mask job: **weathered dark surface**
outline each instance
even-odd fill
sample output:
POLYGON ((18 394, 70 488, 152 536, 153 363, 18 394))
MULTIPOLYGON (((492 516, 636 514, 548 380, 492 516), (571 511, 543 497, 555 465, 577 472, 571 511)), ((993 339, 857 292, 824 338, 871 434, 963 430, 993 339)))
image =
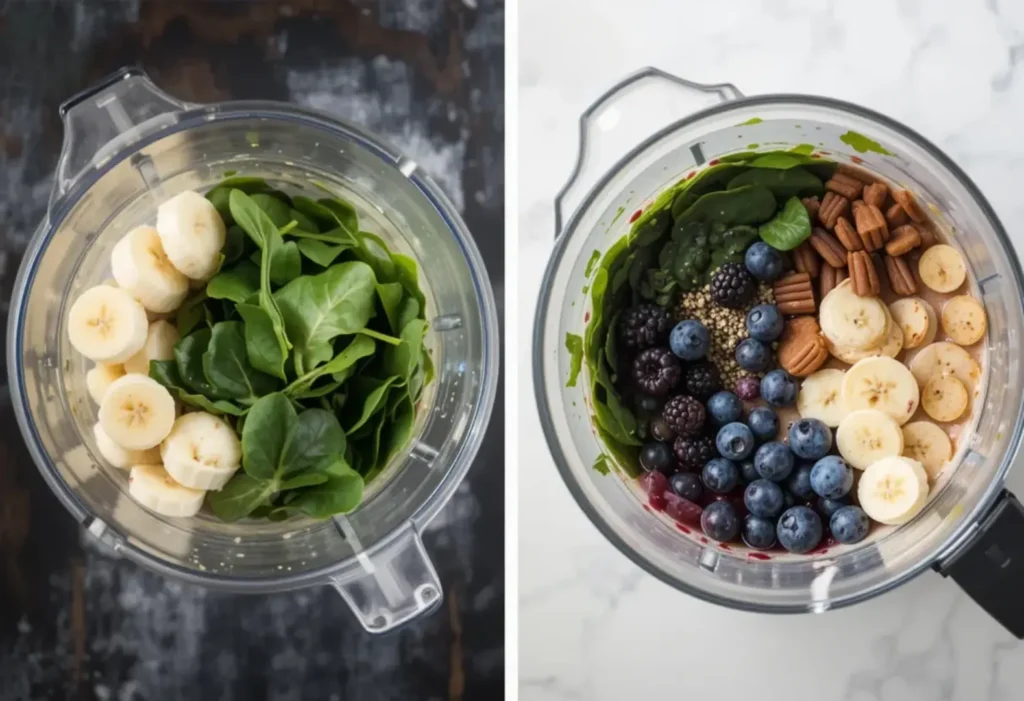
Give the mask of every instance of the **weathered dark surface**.
MULTIPOLYGON (((410 699, 501 699, 503 684, 503 399, 500 393, 484 447, 469 478, 425 538, 447 591, 444 610, 391 636, 372 639, 362 632, 338 596, 326 590, 243 598, 186 587, 145 572, 129 562, 111 559, 88 544, 39 476, 24 447, 14 421, 3 366, 0 429, 0 699, 410 699)), ((485 258, 500 303, 503 286, 503 9, 501 0, 290 0, 259 2, 0 0, 0 313, 5 329, 11 289, 25 243, 42 217, 62 134, 55 110, 61 100, 123 64, 141 64, 164 90, 194 102, 256 97, 289 100, 325 109, 386 136, 424 166, 461 208, 485 258)))

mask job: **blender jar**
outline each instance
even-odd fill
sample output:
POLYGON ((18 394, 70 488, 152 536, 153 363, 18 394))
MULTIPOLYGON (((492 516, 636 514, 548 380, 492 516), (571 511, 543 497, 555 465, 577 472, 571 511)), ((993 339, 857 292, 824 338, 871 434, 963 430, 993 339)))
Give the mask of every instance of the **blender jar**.
POLYGON ((535 390, 544 431, 555 461, 572 495, 601 532, 620 550, 652 575, 697 598, 736 608, 764 612, 822 611, 864 600, 892 588, 931 566, 952 577, 1017 636, 1024 636, 1024 612, 1015 602, 1024 579, 1024 510, 1002 485, 1021 439, 1024 374, 1019 349, 1024 323, 1021 269, 1007 235, 988 203, 967 176, 932 144, 901 124, 858 106, 816 96, 775 95, 746 98, 731 84, 704 87, 648 67, 618 83, 585 112, 580 121, 580 153, 574 172, 556 199, 556 244, 544 278, 535 321, 533 357, 535 390), (565 347, 566 334, 583 335, 592 305, 586 289, 597 259, 630 230, 630 215, 688 174, 726 154, 751 150, 784 150, 807 144, 837 162, 857 163, 918 194, 967 261, 977 296, 985 306, 990 324, 983 392, 976 401, 974 427, 926 509, 909 523, 856 546, 840 546, 816 557, 774 557, 764 561, 679 532, 668 519, 649 514, 630 481, 614 473, 603 475, 592 467, 605 451, 589 415, 589 383, 584 378, 567 388, 571 355, 565 347), (576 209, 563 228, 562 209, 576 209), (693 113, 695 99, 704 109, 693 113))
POLYGON ((420 540, 420 532, 455 492, 478 450, 493 404, 498 374, 497 316, 491 287, 477 249, 453 205, 416 164, 365 132, 316 112, 273 102, 233 102, 211 105, 186 105, 161 92, 139 70, 123 69, 98 86, 72 98, 60 108, 66 131, 47 214, 29 245, 16 282, 8 333, 8 362, 13 400, 23 437, 47 482, 76 520, 111 549, 159 573, 196 584, 239 592, 272 592, 319 584, 335 586, 369 632, 384 632, 435 608, 442 599, 441 584, 420 540), (256 521, 228 524, 204 512, 192 519, 171 519, 149 512, 127 496, 127 474, 100 461, 91 430, 98 413, 84 386, 87 361, 71 349, 65 328, 69 302, 107 277, 110 250, 124 232, 153 218, 159 203, 185 189, 206 190, 231 172, 265 178, 285 190, 323 197, 320 187, 344 196, 355 204, 364 227, 418 261, 431 329, 426 342, 437 366, 435 382, 424 396, 411 443, 367 489, 365 500, 355 512, 323 521, 295 518, 279 523, 256 521))

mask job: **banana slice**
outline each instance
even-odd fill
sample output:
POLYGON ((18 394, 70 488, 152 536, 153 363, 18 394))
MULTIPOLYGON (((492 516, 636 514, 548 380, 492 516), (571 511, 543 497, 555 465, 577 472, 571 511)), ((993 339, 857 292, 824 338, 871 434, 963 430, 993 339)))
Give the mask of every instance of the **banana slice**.
POLYGON ((797 408, 801 417, 819 419, 828 426, 834 428, 838 426, 847 413, 842 400, 842 387, 844 371, 837 369, 822 369, 802 380, 797 398, 797 408))
POLYGON ((888 357, 871 357, 859 361, 846 372, 843 382, 843 402, 848 413, 863 409, 874 409, 884 412, 893 418, 901 425, 907 422, 916 410, 920 401, 920 390, 913 374, 900 362, 888 357))
POLYGON ((156 228, 164 250, 174 267, 184 275, 195 280, 203 280, 212 276, 218 266, 220 252, 225 240, 226 229, 223 221, 212 203, 195 191, 185 191, 165 202, 158 207, 156 228))
POLYGON ((954 247, 944 244, 939 244, 927 249, 922 255, 918 264, 918 273, 923 283, 936 292, 949 293, 959 288, 966 278, 966 265, 960 253, 954 247))
POLYGON ((113 364, 97 363, 94 367, 87 371, 85 377, 86 387, 91 397, 96 404, 100 404, 110 385, 113 381, 126 374, 125 366, 121 364, 113 364))
POLYGON ((919 386, 924 387, 934 375, 950 375, 957 378, 969 391, 973 391, 981 377, 981 367, 968 352, 956 344, 947 342, 937 342, 929 345, 920 350, 909 363, 909 368, 919 386))
POLYGON ((175 268, 165 253, 157 230, 151 226, 140 226, 130 231, 114 246, 111 257, 111 269, 118 286, 132 294, 149 312, 164 313, 173 311, 181 305, 189 290, 188 278, 175 268))
POLYGON ((851 466, 862 470, 882 458, 901 455, 904 447, 903 436, 900 427, 892 417, 885 413, 874 409, 865 409, 849 413, 840 423, 836 433, 836 445, 841 455, 851 466))
POLYGON ((949 437, 943 429, 930 421, 915 421, 907 424, 902 428, 904 443, 903 455, 921 463, 931 479, 936 479, 944 466, 952 457, 953 449, 949 437))
POLYGON ((160 320, 151 323, 148 330, 146 343, 140 351, 124 362, 124 367, 127 372, 145 375, 149 374, 150 360, 170 360, 174 358, 174 346, 181 339, 176 327, 167 321, 160 320))
POLYGON ((968 391, 963 384, 957 378, 950 375, 935 375, 930 379, 922 390, 922 406, 927 414, 936 421, 945 422, 952 422, 959 418, 967 408, 969 401, 968 391))
POLYGON ((888 320, 888 335, 882 345, 869 350, 858 350, 850 348, 834 346, 831 342, 826 339, 826 345, 833 356, 842 361, 852 365, 864 358, 882 356, 894 358, 899 354, 903 347, 903 332, 895 322, 888 309, 884 307, 888 320))
POLYGON ((145 343, 148 326, 145 310, 139 302, 126 291, 105 285, 100 285, 87 290, 72 304, 68 319, 68 334, 72 346, 84 356, 97 362, 110 363, 121 363, 139 351, 145 343))
POLYGON ((926 471, 920 462, 903 456, 895 456, 882 459, 873 463, 862 473, 858 486, 858 502, 870 518, 881 523, 889 525, 898 525, 906 523, 919 513, 927 502, 929 491, 926 471))
POLYGON ((166 471, 179 483, 192 489, 220 490, 241 466, 241 446, 236 432, 224 420, 205 412, 193 412, 184 415, 176 420, 170 434, 161 442, 160 451, 166 471))
POLYGON ((123 448, 114 442, 103 429, 100 423, 96 423, 93 428, 93 432, 97 447, 102 457, 114 467, 121 469, 127 469, 136 464, 160 464, 159 450, 155 448, 143 451, 130 450, 123 448))
POLYGON ((159 514, 174 517, 192 517, 201 509, 206 492, 188 488, 178 484, 160 465, 140 464, 132 467, 129 476, 129 494, 141 505, 159 514))
POLYGON ((930 343, 934 340, 938 328, 936 312, 930 303, 919 297, 907 297, 894 301, 888 308, 893 319, 900 328, 903 335, 903 346, 907 349, 914 349, 930 343))
POLYGON ((175 402, 166 388, 147 376, 136 374, 127 374, 111 384, 99 407, 99 420, 104 430, 114 442, 124 448, 132 450, 146 450, 157 446, 170 432, 175 420, 175 402))
POLYGON ((984 309, 978 301, 969 295, 962 295, 951 298, 943 307, 941 320, 943 329, 953 342, 963 346, 969 346, 979 341, 984 337, 987 327, 987 321, 984 309))
POLYGON ((888 318, 885 311, 885 305, 876 297, 860 297, 854 293, 849 278, 835 288, 821 301, 819 313, 819 322, 825 337, 837 347, 858 350, 867 350, 878 347, 884 343, 888 334, 888 318))

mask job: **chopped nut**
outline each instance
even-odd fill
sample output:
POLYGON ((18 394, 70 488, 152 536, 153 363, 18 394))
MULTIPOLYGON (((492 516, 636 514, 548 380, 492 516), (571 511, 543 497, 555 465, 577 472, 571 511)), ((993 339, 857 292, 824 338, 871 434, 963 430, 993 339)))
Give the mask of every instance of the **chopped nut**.
POLYGON ((826 295, 840 283, 847 278, 846 262, 844 259, 844 266, 840 268, 834 267, 826 263, 822 267, 819 279, 819 299, 824 299, 826 295))
POLYGON ((824 194, 818 214, 819 221, 826 229, 830 230, 834 228, 839 217, 844 215, 847 211, 849 206, 849 199, 830 191, 824 194))
POLYGON ((834 267, 845 267, 846 263, 846 255, 847 251, 837 238, 820 228, 813 228, 809 242, 810 246, 824 259, 826 263, 834 267))
POLYGON ((922 240, 921 235, 918 230, 914 225, 908 224, 899 227, 892 231, 891 239, 886 243, 885 250, 891 256, 901 256, 920 245, 922 240))
POLYGON ((880 292, 880 281, 877 270, 870 254, 866 251, 848 252, 848 267, 853 290, 858 296, 877 296, 880 292))
POLYGON ((874 251, 882 248, 889 237, 889 231, 883 215, 878 207, 866 204, 862 201, 858 201, 852 204, 857 231, 866 251, 874 251))
POLYGON ((807 273, 812 278, 816 278, 820 270, 820 263, 814 248, 813 249, 807 240, 798 246, 793 251, 793 259, 794 267, 797 272, 807 273))
POLYGON ((922 223, 928 219, 927 215, 917 202, 913 194, 907 190, 894 190, 892 193, 893 198, 902 208, 914 223, 922 223))
POLYGON ((888 195, 888 187, 883 183, 874 183, 864 188, 862 197, 865 203, 881 208, 884 204, 888 195))
POLYGON ((808 197, 801 200, 812 222, 817 219, 820 206, 820 201, 818 197, 814 196, 815 197, 808 197))
POLYGON ((791 316, 809 314, 813 314, 816 308, 812 283, 810 275, 805 272, 797 272, 777 281, 774 286, 774 294, 778 308, 784 315, 791 316))
POLYGON ((853 226, 847 218, 843 217, 839 217, 834 228, 834 233, 847 251, 855 251, 863 249, 863 244, 853 226))
POLYGON ((836 170, 836 173, 855 178, 866 184, 871 184, 876 182, 876 178, 867 170, 848 164, 839 164, 836 170))
POLYGON ((917 291, 917 285, 910 267, 902 257, 897 257, 886 255, 884 258, 884 264, 890 287, 894 293, 904 297, 914 295, 917 291))
POLYGON ((885 215, 886 221, 890 229, 894 229, 906 223, 909 219, 907 216, 905 211, 899 203, 895 203, 886 210, 885 215))
POLYGON ((800 316, 787 321, 778 347, 778 358, 780 366, 796 377, 805 377, 816 371, 827 361, 829 354, 817 320, 812 316, 800 316))
POLYGON ((936 225, 930 221, 925 221, 918 224, 916 227, 921 238, 920 248, 924 250, 937 244, 939 240, 939 236, 936 229, 936 225))
POLYGON ((825 188, 842 196, 850 200, 858 198, 866 185, 860 180, 837 171, 825 184, 825 188))

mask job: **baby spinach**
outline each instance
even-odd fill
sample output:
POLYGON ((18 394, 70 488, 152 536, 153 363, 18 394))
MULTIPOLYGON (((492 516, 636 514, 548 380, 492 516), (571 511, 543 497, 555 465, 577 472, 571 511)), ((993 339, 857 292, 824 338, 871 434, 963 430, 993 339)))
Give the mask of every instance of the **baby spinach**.
POLYGON ((364 487, 364 480, 358 473, 339 459, 331 467, 326 479, 323 483, 301 490, 295 498, 289 500, 288 507, 299 511, 311 517, 321 519, 337 514, 350 512, 358 506, 362 499, 364 487))
POLYGON ((260 283, 260 268, 248 261, 244 261, 227 270, 223 270, 211 279, 206 286, 206 296, 212 299, 227 299, 237 304, 241 304, 254 294, 258 292, 260 283))
POLYGON ((809 215, 799 198, 793 197, 788 200, 782 210, 773 218, 759 228, 759 236, 772 247, 782 251, 791 250, 811 236, 811 227, 809 215))
POLYGON ((384 350, 382 363, 384 371, 387 375, 398 376, 400 385, 406 383, 414 371, 419 359, 424 337, 427 329, 427 322, 421 319, 413 319, 401 330, 401 342, 396 346, 390 346, 384 350))
POLYGON ((320 266, 325 268, 330 266, 342 253, 351 248, 350 244, 332 244, 319 240, 303 238, 295 242, 300 253, 305 257, 320 266))
POLYGON ((389 388, 400 378, 393 376, 381 381, 370 377, 353 377, 350 381, 352 396, 347 402, 343 413, 342 420, 347 427, 346 433, 353 434, 363 427, 382 408, 389 388))
POLYGON ((330 361, 310 371, 290 384, 285 388, 284 393, 290 396, 296 396, 308 390, 315 380, 323 376, 341 373, 353 366, 361 359, 374 354, 376 344, 373 340, 363 335, 357 335, 348 346, 330 361))
POLYGON ((189 406, 203 410, 216 415, 242 416, 246 411, 227 400, 212 400, 201 394, 197 394, 185 387, 178 372, 176 361, 169 360, 165 361, 150 361, 150 367, 149 376, 167 388, 176 399, 189 406))
POLYGON ((771 191, 766 188, 752 185, 729 190, 711 192, 700 197, 676 219, 676 225, 689 222, 717 223, 725 226, 761 224, 771 218, 776 208, 776 200, 771 191))
POLYGON ((272 377, 255 369, 249 362, 244 331, 244 323, 229 321, 214 325, 208 347, 202 358, 203 368, 208 381, 226 398, 237 400, 243 404, 251 404, 264 395, 273 392, 278 386, 277 381, 272 377))
POLYGON ((236 310, 242 318, 245 326, 246 349, 250 364, 256 369, 282 380, 287 380, 285 368, 287 353, 283 352, 271 318, 262 306, 251 304, 238 304, 236 310))
POLYGON ((822 181, 817 177, 800 166, 784 170, 761 168, 753 168, 742 173, 729 181, 728 186, 730 190, 749 185, 754 185, 767 188, 781 201, 796 196, 802 197, 819 196, 823 194, 824 188, 822 181))
POLYGON ((280 199, 271 195, 264 193, 256 193, 249 196, 251 201, 257 205, 270 219, 279 228, 284 226, 291 221, 290 211, 291 209, 287 204, 280 199))

